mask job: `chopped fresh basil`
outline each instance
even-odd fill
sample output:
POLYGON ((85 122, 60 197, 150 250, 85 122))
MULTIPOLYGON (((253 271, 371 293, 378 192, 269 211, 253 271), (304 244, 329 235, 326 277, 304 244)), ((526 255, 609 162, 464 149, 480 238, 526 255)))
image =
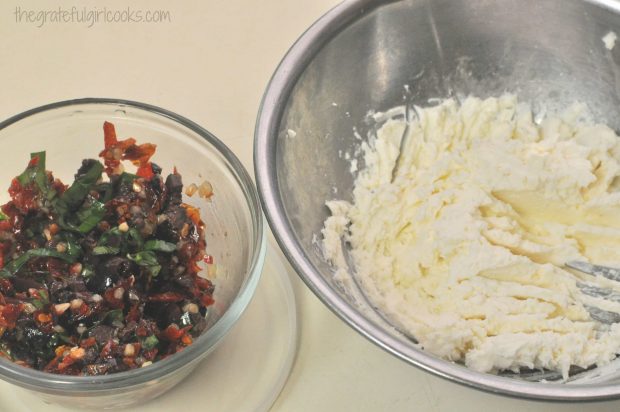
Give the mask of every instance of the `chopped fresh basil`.
POLYGON ((148 251, 152 251, 165 252, 169 253, 175 251, 177 247, 175 243, 173 243, 155 239, 156 240, 151 240, 147 241, 144 245, 144 249, 148 251))
POLYGON ((118 247, 104 246, 95 246, 97 247, 93 248, 92 253, 94 255, 103 255, 114 254, 118 254, 120 250, 118 247))
POLYGON ((106 212, 106 208, 104 204, 98 201, 93 201, 88 207, 78 212, 77 215, 81 222, 77 229, 82 233, 87 233, 95 227, 104 217, 106 212))
POLYGON ((159 340, 158 339, 155 335, 151 335, 146 338, 142 343, 143 347, 147 350, 150 350, 154 348, 159 344, 159 340))
POLYGON ((45 304, 49 303, 49 294, 47 290, 43 289, 39 289, 38 291, 41 301, 45 304))
POLYGON ((97 161, 92 161, 89 168, 82 174, 76 177, 74 183, 59 197, 57 204, 57 208, 61 209, 65 213, 70 210, 75 210, 81 205, 91 189, 101 177, 103 169, 103 165, 97 161))
POLYGON ((94 269, 88 266, 84 266, 82 270, 81 275, 83 278, 88 279, 94 275, 95 274, 94 269))
POLYGON ((124 318, 123 312, 122 309, 116 309, 108 311, 103 317, 102 320, 103 323, 110 324, 117 322, 122 322, 124 318))
POLYGON ((108 230, 101 235, 97 243, 98 246, 103 246, 107 245, 112 237, 113 237, 121 236, 121 233, 117 226, 108 230))
POLYGON ((41 193, 47 194, 48 188, 47 174, 45 169, 46 151, 31 153, 31 161, 24 172, 18 176, 18 180, 22 186, 26 186, 31 183, 35 183, 39 189, 41 193), (34 159, 38 159, 35 162, 34 159), (32 164, 33 160, 35 164, 32 164))
POLYGON ((134 254, 127 254, 127 258, 133 261, 140 266, 145 267, 149 270, 151 276, 156 277, 161 269, 161 265, 160 265, 154 252, 152 251, 145 251, 134 254))
POLYGON ((21 268, 25 264, 32 258, 37 257, 55 257, 71 263, 75 261, 75 257, 65 253, 61 253, 55 250, 45 249, 32 249, 27 251, 17 258, 7 263, 4 268, 0 270, 0 278, 7 278, 15 275, 21 268))
POLYGON ((128 249, 134 251, 140 251, 144 245, 144 241, 139 231, 135 228, 130 228, 126 233, 125 237, 126 237, 128 249))

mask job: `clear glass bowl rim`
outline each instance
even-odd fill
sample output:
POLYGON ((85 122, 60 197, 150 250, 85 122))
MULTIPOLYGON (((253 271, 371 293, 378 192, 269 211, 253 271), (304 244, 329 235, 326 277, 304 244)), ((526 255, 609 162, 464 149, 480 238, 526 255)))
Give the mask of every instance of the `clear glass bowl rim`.
POLYGON ((221 340, 236 322, 250 302, 258 284, 266 252, 266 238, 264 220, 257 191, 249 174, 235 154, 220 140, 211 133, 196 123, 171 111, 152 105, 130 100, 111 98, 80 98, 61 101, 40 106, 20 113, 0 122, 0 131, 20 121, 42 113, 58 109, 96 105, 128 107, 166 118, 181 125, 205 139, 210 144, 222 155, 233 172, 243 192, 252 220, 253 231, 251 260, 249 274, 241 285, 238 294, 221 318, 209 329, 184 350, 166 359, 154 363, 148 367, 101 376, 67 376, 48 373, 20 366, 10 361, 0 358, 0 378, 31 390, 61 394, 65 392, 77 393, 84 392, 96 393, 142 385, 154 380, 160 379, 201 359, 221 340))

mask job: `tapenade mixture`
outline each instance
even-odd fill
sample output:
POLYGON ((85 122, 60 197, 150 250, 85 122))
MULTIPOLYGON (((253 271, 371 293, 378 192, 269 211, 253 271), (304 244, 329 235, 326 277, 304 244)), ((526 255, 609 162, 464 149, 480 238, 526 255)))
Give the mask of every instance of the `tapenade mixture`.
POLYGON ((85 159, 77 172, 73 184, 67 186, 45 169, 45 152, 33 153, 25 171, 11 181, 9 202, 1 206, 0 227, 0 355, 22 365, 48 372, 72 375, 100 375, 147 366, 188 346, 206 327, 205 315, 208 306, 212 304, 214 287, 210 281, 198 275, 200 260, 212 261, 206 254, 204 233, 198 210, 182 202, 182 180, 176 170, 164 180, 160 167, 149 161, 156 148, 152 143, 137 145, 135 139, 117 140, 114 125, 106 122, 104 126, 105 149, 98 155, 104 160, 85 159), (135 175, 123 171, 122 160, 129 160, 138 168, 135 175), (106 182, 102 177, 104 170, 109 178, 106 182))

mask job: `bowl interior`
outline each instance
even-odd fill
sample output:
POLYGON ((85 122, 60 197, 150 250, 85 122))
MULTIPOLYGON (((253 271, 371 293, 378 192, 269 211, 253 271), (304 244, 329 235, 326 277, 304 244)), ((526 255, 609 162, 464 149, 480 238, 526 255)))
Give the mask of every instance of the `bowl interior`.
MULTIPOLYGON (((392 2, 356 1, 341 5, 320 20, 302 37, 285 58, 267 91, 257 130, 257 173, 269 220, 287 254, 306 282, 331 308, 364 335, 405 360, 462 383, 515 395, 559 399, 592 398, 592 392, 540 390, 535 385, 511 379, 473 373, 460 366, 438 360, 416 349, 413 343, 375 316, 369 304, 332 279, 333 269, 324 261, 317 240, 328 211, 323 202, 334 198, 350 200, 355 176, 349 159, 357 159, 360 169, 364 166, 359 147, 376 124, 368 115, 401 105, 407 96, 417 105, 430 105, 435 98, 474 96, 488 97, 510 92, 531 103, 536 115, 564 108, 577 101, 587 104, 596 120, 620 130, 619 68, 620 48, 608 50, 601 39, 611 30, 620 31, 620 3, 611 1, 544 0, 456 0, 405 0, 392 2), (275 108, 265 106, 274 102, 275 108)), ((620 390, 609 389, 603 396, 620 396, 620 390)))

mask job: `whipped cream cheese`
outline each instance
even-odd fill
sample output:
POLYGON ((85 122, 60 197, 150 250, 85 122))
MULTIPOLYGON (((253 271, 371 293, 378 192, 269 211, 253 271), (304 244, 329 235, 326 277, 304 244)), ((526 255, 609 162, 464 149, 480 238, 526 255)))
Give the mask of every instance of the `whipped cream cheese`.
POLYGON ((481 372, 542 368, 559 371, 566 379, 571 364, 583 367, 608 364, 620 350, 620 325, 604 325, 590 317, 588 306, 620 313, 620 304, 584 294, 577 284, 590 284, 620 290, 620 283, 565 270, 565 261, 578 260, 620 266, 620 139, 609 127, 583 119, 584 107, 577 104, 561 114, 535 123, 530 108, 511 95, 483 100, 469 96, 462 104, 449 99, 434 107, 416 108, 417 116, 408 129, 409 136, 395 178, 391 178, 405 126, 404 120, 388 119, 372 140, 363 143, 365 166, 356 177, 352 203, 334 199, 326 203, 332 213, 323 228, 323 254, 337 269, 336 276, 347 270, 341 238, 350 244, 357 280, 370 301, 398 328, 415 337, 423 348, 445 359, 464 362, 468 367, 481 372))

